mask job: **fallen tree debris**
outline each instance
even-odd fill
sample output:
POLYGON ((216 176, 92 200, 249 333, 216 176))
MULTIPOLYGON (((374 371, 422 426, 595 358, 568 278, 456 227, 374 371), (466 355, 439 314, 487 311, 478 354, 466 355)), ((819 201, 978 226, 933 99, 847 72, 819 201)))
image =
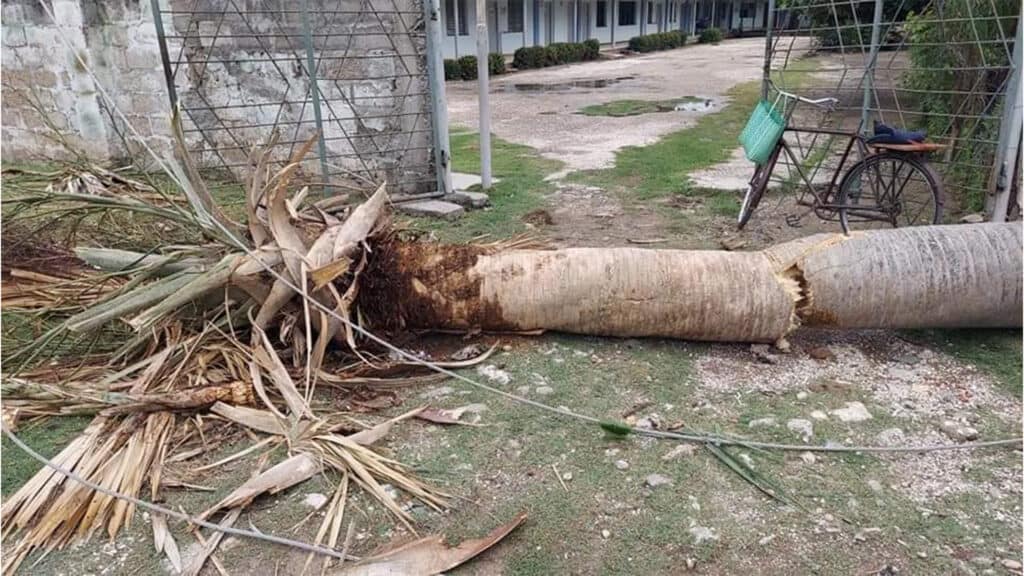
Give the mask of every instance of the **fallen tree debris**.
POLYGON ((456 546, 448 547, 441 536, 429 536, 387 551, 335 572, 335 576, 383 576, 400 574, 406 576, 432 576, 455 568, 490 548, 500 541, 526 521, 527 516, 526 512, 521 512, 506 524, 496 528, 483 538, 467 540, 456 546))

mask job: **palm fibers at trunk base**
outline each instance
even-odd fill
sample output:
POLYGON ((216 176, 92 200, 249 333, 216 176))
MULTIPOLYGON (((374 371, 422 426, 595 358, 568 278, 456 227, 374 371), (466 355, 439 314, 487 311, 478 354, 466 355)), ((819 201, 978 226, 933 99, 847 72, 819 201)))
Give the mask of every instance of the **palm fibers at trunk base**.
POLYGON ((799 326, 842 328, 1004 327, 1022 325, 1022 236, 1020 223, 922 227, 856 233, 852 235, 820 234, 778 245, 759 252, 660 250, 629 248, 586 248, 494 251, 479 247, 396 242, 377 246, 360 294, 360 307, 376 325, 402 325, 413 328, 500 331, 551 330, 594 335, 667 337, 694 340, 776 342, 799 326))

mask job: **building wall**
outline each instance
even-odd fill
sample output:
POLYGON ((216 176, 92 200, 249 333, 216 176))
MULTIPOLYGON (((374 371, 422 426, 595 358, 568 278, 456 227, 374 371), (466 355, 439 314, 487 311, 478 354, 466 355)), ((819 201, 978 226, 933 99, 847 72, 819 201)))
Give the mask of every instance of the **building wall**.
MULTIPOLYGON (((508 11, 509 0, 489 0, 488 22, 490 38, 489 47, 492 52, 500 51, 508 56, 521 46, 545 45, 557 42, 579 42, 593 37, 603 44, 625 44, 631 37, 673 30, 681 30, 693 35, 697 19, 710 18, 714 9, 716 26, 727 29, 762 30, 767 2, 763 0, 754 2, 754 18, 740 19, 742 4, 741 0, 607 0, 606 9, 608 13, 607 26, 597 27, 599 0, 525 0, 524 32, 507 33, 508 11), (623 1, 635 1, 635 24, 626 26, 618 24, 623 1), (574 9, 580 12, 580 24, 578 32, 574 28, 574 9), (494 37, 495 23, 502 32, 500 41, 494 37), (675 8, 674 16, 667 10, 673 4, 675 8), (648 20, 648 12, 654 15, 648 20)), ((465 35, 459 35, 457 44, 454 36, 446 35, 444 47, 445 59, 475 54, 476 9, 474 0, 462 0, 469 20, 465 35)), ((442 12, 447 20, 449 11, 458 0, 442 0, 442 12)))
MULTIPOLYGON (((73 145, 97 160, 136 156, 142 146, 136 142, 124 143, 118 135, 125 128, 99 95, 105 89, 148 145, 162 155, 171 152, 170 105, 150 2, 143 0, 51 0, 58 27, 35 0, 4 0, 2 7, 3 157, 15 161, 67 156, 66 150, 52 140, 48 123, 62 131, 73 145), (81 57, 95 74, 95 81, 76 58, 81 57)), ((303 139, 314 133, 310 106, 280 105, 281 100, 302 100, 309 90, 309 80, 289 43, 300 37, 301 21, 295 13, 270 21, 256 12, 246 15, 253 28, 266 34, 261 43, 238 27, 222 30, 214 43, 222 0, 161 0, 164 7, 178 11, 205 9, 213 12, 191 22, 187 14, 163 15, 168 41, 171 58, 184 57, 176 81, 182 107, 196 110, 184 128, 204 128, 204 132, 190 132, 186 138, 201 163, 216 167, 221 159, 245 165, 249 148, 266 140, 270 129, 249 124, 290 123, 303 129, 282 129, 282 139, 303 139), (213 113, 200 109, 211 106, 236 105, 213 113), (269 106, 246 106, 259 103, 274 103, 269 106)), ((380 10, 404 10, 403 19, 390 15, 382 20, 395 34, 340 36, 319 47, 338 50, 346 40, 361 58, 324 60, 319 72, 324 99, 335 99, 330 112, 337 121, 323 126, 329 154, 337 155, 337 165, 387 169, 389 181, 405 166, 429 164, 430 126, 428 87, 424 59, 405 56, 423 52, 423 35, 402 37, 398 32, 421 21, 419 0, 387 0, 380 10), (418 149, 389 155, 388 133, 419 131, 402 136, 418 149), (406 70, 424 75, 409 81, 391 79, 406 70), (363 154, 359 163, 343 156, 363 154)), ((363 32, 383 25, 364 16, 359 22, 344 23, 339 24, 363 32)), ((311 10, 337 9, 335 0, 313 0, 311 10)), ((287 0, 266 0, 261 7, 291 8, 287 0)))

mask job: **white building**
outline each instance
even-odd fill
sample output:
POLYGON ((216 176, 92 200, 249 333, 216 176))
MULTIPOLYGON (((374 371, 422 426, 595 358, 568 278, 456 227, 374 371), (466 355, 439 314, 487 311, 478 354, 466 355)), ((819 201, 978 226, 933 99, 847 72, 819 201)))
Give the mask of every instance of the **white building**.
MULTIPOLYGON (((672 30, 681 30, 692 36, 705 27, 717 27, 725 32, 754 33, 765 30, 768 1, 714 0, 487 0, 490 51, 511 54, 520 47, 545 45, 557 42, 580 42, 592 38, 608 45, 624 45, 631 37, 672 30)), ((445 29, 444 56, 450 58, 475 54, 476 28, 476 0, 441 0, 445 29)))

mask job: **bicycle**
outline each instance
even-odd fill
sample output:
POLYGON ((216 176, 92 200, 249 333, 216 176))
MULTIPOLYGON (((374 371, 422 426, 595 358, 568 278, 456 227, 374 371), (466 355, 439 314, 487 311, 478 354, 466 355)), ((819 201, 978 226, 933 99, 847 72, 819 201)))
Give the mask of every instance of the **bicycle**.
MULTIPOLYGON (((746 225, 763 196, 780 156, 784 152, 810 194, 810 201, 804 193, 797 200, 798 205, 809 207, 818 218, 829 221, 838 220, 845 234, 849 234, 851 223, 879 224, 899 227, 902 217, 903 225, 936 224, 941 223, 944 195, 941 179, 927 161, 927 153, 943 148, 940 144, 924 142, 901 144, 872 143, 869 138, 857 132, 821 128, 793 127, 788 124, 797 101, 831 111, 838 102, 835 98, 810 99, 781 90, 769 83, 780 97, 794 101, 785 114, 783 130, 766 162, 756 165, 738 214, 738 230, 746 225), (847 144, 841 158, 824 190, 818 190, 785 137, 786 133, 803 133, 847 138, 847 144), (856 144, 861 159, 843 171, 856 144)), ((787 216, 787 223, 795 227, 795 222, 787 216)))

